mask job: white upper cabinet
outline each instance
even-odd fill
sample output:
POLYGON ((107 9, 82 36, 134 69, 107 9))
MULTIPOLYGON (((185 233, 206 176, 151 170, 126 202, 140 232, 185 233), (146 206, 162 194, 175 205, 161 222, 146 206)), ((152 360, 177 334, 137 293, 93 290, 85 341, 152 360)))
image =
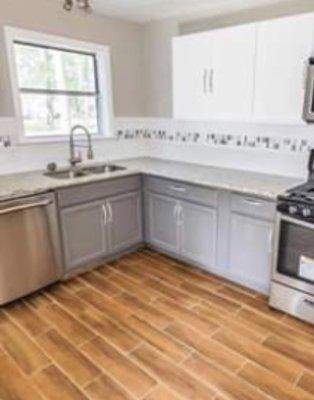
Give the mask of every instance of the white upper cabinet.
POLYGON ((314 14, 311 13, 240 26, 215 30, 203 33, 175 38, 173 44, 173 83, 174 117, 180 119, 192 119, 238 121, 247 121, 282 124, 303 124, 302 116, 305 93, 306 69, 309 57, 314 56, 314 14))
POLYGON ((175 38, 173 42, 173 84, 174 106, 174 117, 181 119, 212 119, 243 120, 248 119, 251 113, 254 76, 255 35, 257 27, 253 24, 243 26, 217 30, 199 34, 175 38))
POLYGON ((289 124, 298 124, 302 123, 303 106, 305 93, 306 71, 309 57, 314 56, 314 14, 305 14, 262 22, 257 25, 257 52, 255 78, 255 87, 253 119, 258 122, 289 124))

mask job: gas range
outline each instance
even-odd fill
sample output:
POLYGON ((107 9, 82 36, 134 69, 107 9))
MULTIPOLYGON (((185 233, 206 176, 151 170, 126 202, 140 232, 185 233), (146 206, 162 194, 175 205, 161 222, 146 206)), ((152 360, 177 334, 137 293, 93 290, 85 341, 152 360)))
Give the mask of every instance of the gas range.
POLYGON ((314 223, 314 149, 311 149, 308 165, 308 181, 303 184, 289 190, 285 194, 278 197, 277 202, 277 211, 284 215, 287 215, 294 218, 312 223, 314 223))
POLYGON ((269 304, 275 308, 291 314, 307 322, 314 323, 314 149, 310 152, 309 169, 309 177, 307 182, 288 191, 285 194, 278 197, 277 206, 277 213, 274 238, 273 270, 269 304))
POLYGON ((283 214, 288 215, 292 217, 314 223, 314 179, 310 179, 309 181, 305 183, 286 192, 287 193, 278 197, 277 206, 277 210, 283 214))

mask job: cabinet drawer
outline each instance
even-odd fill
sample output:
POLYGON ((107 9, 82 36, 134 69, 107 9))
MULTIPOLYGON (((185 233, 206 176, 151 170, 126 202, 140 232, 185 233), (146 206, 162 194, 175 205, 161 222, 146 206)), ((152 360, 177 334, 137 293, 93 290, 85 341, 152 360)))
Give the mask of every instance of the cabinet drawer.
POLYGON ((106 197, 116 195, 122 193, 134 191, 139 190, 141 185, 141 177, 138 175, 129 177, 95 182, 82 185, 73 186, 68 188, 58 190, 57 195, 59 207, 67 207, 92 201, 106 197))
POLYGON ((232 194, 231 201, 231 205, 232 211, 235 211, 244 214, 262 218, 272 220, 274 219, 276 210, 275 203, 270 201, 250 196, 236 194, 232 194))
POLYGON ((217 205, 218 191, 214 190, 181 182, 174 180, 170 180, 161 178, 149 177, 145 177, 145 190, 168 195, 178 198, 208 205, 215 207, 217 205))

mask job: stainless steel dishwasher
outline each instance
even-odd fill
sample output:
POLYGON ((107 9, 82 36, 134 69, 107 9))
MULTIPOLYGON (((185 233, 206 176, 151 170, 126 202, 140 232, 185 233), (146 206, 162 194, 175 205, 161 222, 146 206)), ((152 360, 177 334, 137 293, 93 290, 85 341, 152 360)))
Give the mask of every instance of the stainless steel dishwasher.
POLYGON ((49 193, 10 201, 0 202, 0 306, 23 296, 31 293, 56 281, 62 276, 62 267, 58 228, 58 224, 55 198, 53 194, 49 193))

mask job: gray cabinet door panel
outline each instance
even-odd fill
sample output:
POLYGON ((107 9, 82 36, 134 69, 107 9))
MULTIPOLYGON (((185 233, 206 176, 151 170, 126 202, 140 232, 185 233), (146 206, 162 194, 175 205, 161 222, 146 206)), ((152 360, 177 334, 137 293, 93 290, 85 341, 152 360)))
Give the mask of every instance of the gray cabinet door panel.
POLYGON ((66 266, 67 270, 81 266, 90 262, 106 254, 107 250, 107 244, 106 231, 104 223, 103 206, 103 202, 94 202, 66 209, 61 210, 61 223, 64 249, 66 266))
POLYGON ((110 252, 115 252, 132 246, 138 243, 142 242, 142 226, 141 203, 141 192, 134 192, 108 199, 107 203, 109 210, 109 216, 111 220, 109 224, 110 252))
POLYGON ((183 256, 205 267, 212 268, 215 266, 216 262, 217 229, 217 211, 211 208, 198 205, 192 203, 182 202, 181 204, 182 210, 180 220, 181 225, 182 223, 181 234, 181 251, 183 256))
POLYGON ((153 245, 166 250, 176 253, 179 251, 178 240, 178 228, 176 211, 176 207, 178 203, 176 200, 168 197, 150 193, 148 196, 149 222, 148 231, 148 241, 153 245))
POLYGON ((272 240, 273 228, 273 224, 267 221, 235 213, 231 213, 230 241, 230 252, 229 257, 230 271, 233 276, 243 283, 256 289, 266 292, 269 287, 271 276, 272 240))

